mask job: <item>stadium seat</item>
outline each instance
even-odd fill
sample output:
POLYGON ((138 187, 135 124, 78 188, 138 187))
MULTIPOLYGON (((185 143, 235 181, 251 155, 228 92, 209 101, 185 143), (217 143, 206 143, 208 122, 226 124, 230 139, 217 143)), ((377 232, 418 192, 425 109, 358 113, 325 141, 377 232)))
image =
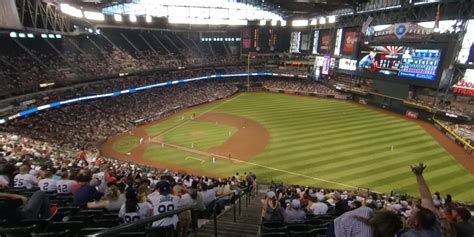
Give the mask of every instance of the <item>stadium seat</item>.
POLYGON ((76 215, 70 216, 68 219, 68 221, 76 221, 91 222, 93 219, 94 215, 82 215, 78 214, 76 215))
POLYGON ((83 221, 69 221, 67 222, 50 222, 47 226, 45 230, 45 232, 53 232, 62 231, 68 229, 70 229, 72 233, 77 233, 80 229, 84 228, 85 225, 83 221))
POLYGON ((118 218, 112 219, 95 219, 91 222, 89 226, 93 228, 108 228, 113 227, 119 225, 120 221, 120 218, 116 217, 118 218))
POLYGON ((53 232, 47 232, 39 233, 35 232, 31 233, 31 236, 34 237, 65 237, 74 236, 74 232, 73 234, 70 230, 63 230, 65 231, 53 232))
POLYGON ((87 216, 99 217, 103 215, 104 211, 100 209, 89 209, 87 210, 83 210, 79 211, 79 213, 77 214, 87 216))
POLYGON ((292 225, 287 225, 288 229, 288 231, 307 231, 309 226, 305 224, 290 224, 292 225))
POLYGON ((290 231, 289 233, 289 237, 314 237, 316 236, 315 231, 316 233, 316 229, 311 229, 313 230, 303 231, 290 231))
POLYGON ((145 236, 146 233, 144 232, 123 232, 125 233, 121 233, 117 236, 124 237, 132 237, 141 236, 145 236))
POLYGON ((84 236, 86 235, 95 233, 101 231, 108 229, 109 228, 84 228, 80 230, 79 233, 80 236, 84 236))
POLYGON ((118 212, 114 212, 112 213, 104 213, 101 217, 101 219, 114 219, 118 217, 118 212))
POLYGON ((282 221, 262 221, 262 226, 269 227, 269 228, 280 227, 284 225, 282 221))
POLYGON ((264 237, 287 237, 287 233, 285 232, 276 232, 274 233, 262 233, 261 236, 264 237))
POLYGON ((331 215, 319 215, 321 216, 316 216, 317 219, 325 220, 327 221, 331 221, 335 219, 335 217, 331 215))
POLYGON ((50 222, 51 221, 39 219, 37 220, 21 220, 19 223, 20 226, 30 226, 34 225, 36 226, 33 230, 33 231, 40 230, 46 227, 50 222))
POLYGON ((314 225, 318 225, 326 223, 326 221, 322 219, 316 218, 312 217, 314 218, 311 218, 307 219, 305 223, 307 224, 314 225))
POLYGON ((31 225, 33 226, 23 227, 14 227, 6 228, 0 227, 0 235, 4 237, 26 237, 30 236, 30 234, 36 227, 36 225, 31 225))
POLYGON ((284 233, 288 232, 288 228, 287 226, 273 227, 268 227, 262 226, 261 231, 262 229, 262 233, 269 233, 282 232, 286 232, 284 233))

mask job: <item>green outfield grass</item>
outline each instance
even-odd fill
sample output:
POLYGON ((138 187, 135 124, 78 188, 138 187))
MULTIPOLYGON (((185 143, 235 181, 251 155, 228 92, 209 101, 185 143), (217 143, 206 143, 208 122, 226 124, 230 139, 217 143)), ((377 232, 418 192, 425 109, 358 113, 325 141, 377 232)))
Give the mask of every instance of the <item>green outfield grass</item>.
POLYGON ((216 124, 191 121, 182 126, 177 126, 192 114, 211 112, 225 113, 253 119, 263 125, 270 133, 270 141, 265 150, 247 163, 236 164, 225 160, 219 160, 213 165, 209 158, 167 147, 153 146, 148 147, 144 155, 146 159, 153 159, 172 164, 200 170, 222 176, 229 176, 237 172, 252 170, 261 181, 281 181, 294 184, 313 185, 321 187, 349 189, 353 187, 369 188, 374 191, 385 192, 395 191, 416 195, 417 191, 415 179, 409 169, 409 165, 420 162, 428 165, 425 176, 433 192, 438 191, 444 194, 449 193, 457 200, 474 202, 474 176, 470 174, 426 132, 417 124, 382 113, 341 101, 299 96, 290 96, 268 93, 248 93, 217 103, 204 105, 174 116, 154 126, 147 129, 147 135, 154 136, 162 134, 165 142, 190 147, 190 142, 195 141, 197 149, 205 150, 225 142, 228 137, 228 131, 235 132, 235 128, 216 124), (192 138, 191 134, 202 134, 192 138))

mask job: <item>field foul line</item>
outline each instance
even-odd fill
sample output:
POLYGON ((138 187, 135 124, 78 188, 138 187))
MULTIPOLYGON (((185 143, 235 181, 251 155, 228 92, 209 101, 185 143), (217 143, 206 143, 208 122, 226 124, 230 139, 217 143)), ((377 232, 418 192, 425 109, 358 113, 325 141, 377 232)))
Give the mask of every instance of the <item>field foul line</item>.
MULTIPOLYGON (((293 175, 311 179, 314 180, 328 183, 351 188, 356 189, 361 188, 355 186, 328 180, 314 177, 294 172, 268 166, 262 165, 255 163, 237 159, 233 158, 231 158, 230 160, 240 162, 238 163, 243 163, 272 170, 281 172, 293 175)), ((211 154, 206 152, 194 149, 173 144, 163 143, 164 145, 175 148, 176 149, 185 151, 201 155, 204 155, 211 156, 211 154)), ((214 157, 220 158, 225 160, 229 160, 229 159, 228 157, 219 155, 217 154, 213 154, 214 157)), ((373 190, 372 190, 372 192, 378 192, 373 190)))
POLYGON ((186 156, 185 159, 186 160, 190 159, 200 161, 201 163, 201 164, 205 162, 203 159, 198 158, 190 156, 186 156))
MULTIPOLYGON (((241 96, 243 94, 240 94, 236 96, 226 100, 223 102, 216 105, 201 113, 194 117, 196 118, 200 117, 205 114, 217 108, 222 105, 235 99, 241 96)), ((162 136, 190 122, 194 120, 186 120, 179 124, 159 134, 153 137, 162 136)))

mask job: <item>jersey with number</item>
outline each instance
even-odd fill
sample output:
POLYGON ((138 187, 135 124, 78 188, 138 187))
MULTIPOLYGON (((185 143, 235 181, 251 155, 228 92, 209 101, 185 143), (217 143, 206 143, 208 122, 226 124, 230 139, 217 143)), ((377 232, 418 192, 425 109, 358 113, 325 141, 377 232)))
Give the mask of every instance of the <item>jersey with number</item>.
POLYGON ((143 203, 139 203, 137 204, 137 208, 135 212, 126 212, 125 204, 122 205, 120 209, 119 214, 118 216, 122 218, 125 224, 131 223, 145 218, 150 216, 151 213, 153 208, 151 204, 147 202, 143 203))
POLYGON ((71 193, 72 186, 77 183, 73 180, 58 180, 56 184, 57 188, 57 192, 60 193, 71 193))
MULTIPOLYGON (((157 215, 178 209, 179 205, 179 197, 172 195, 150 195, 149 198, 153 206, 153 215, 157 215)), ((153 223, 153 226, 160 226, 164 227, 172 225, 176 228, 176 226, 178 222, 178 217, 179 216, 175 215, 174 216, 165 218, 162 219, 153 223)))
POLYGON ((57 190, 57 180, 56 180, 49 178, 44 178, 46 179, 41 179, 38 183, 38 185, 41 191, 50 192, 56 192, 57 190))
POLYGON ((17 188, 25 188, 30 189, 35 186, 38 183, 36 177, 33 176, 29 174, 19 174, 15 176, 14 181, 14 187, 17 188))

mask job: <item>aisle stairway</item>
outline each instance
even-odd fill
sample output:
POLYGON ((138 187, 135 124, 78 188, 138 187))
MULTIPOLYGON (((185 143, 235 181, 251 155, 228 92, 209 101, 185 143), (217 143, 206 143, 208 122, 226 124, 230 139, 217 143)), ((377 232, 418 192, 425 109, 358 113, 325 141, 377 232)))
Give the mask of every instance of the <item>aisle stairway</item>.
MULTIPOLYGON (((261 200, 264 195, 259 193, 257 197, 252 197, 247 207, 246 206, 246 200, 243 198, 241 201, 241 216, 238 215, 238 203, 236 209, 236 222, 234 222, 233 215, 233 210, 234 209, 230 208, 220 215, 217 220, 218 234, 219 237, 254 237, 258 236, 259 228, 261 221, 261 200)), ((199 228, 197 232, 197 237, 214 237, 214 223, 215 222, 211 221, 199 228)))

